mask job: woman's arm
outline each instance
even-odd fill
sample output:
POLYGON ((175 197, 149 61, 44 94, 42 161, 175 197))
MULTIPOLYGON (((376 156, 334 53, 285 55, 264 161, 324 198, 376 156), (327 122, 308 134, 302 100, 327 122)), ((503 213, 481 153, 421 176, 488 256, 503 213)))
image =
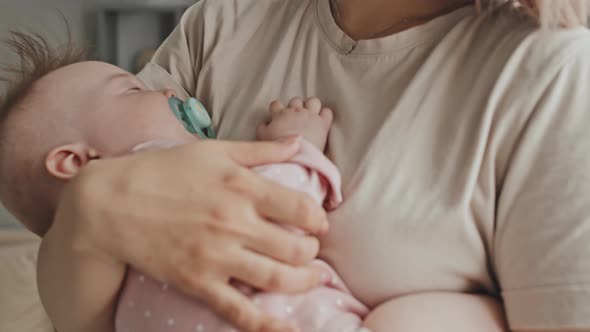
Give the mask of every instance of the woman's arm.
POLYGON ((68 185, 60 204, 55 225, 44 242, 39 264, 40 292, 51 316, 60 332, 105 331, 111 325, 118 287, 122 279, 122 262, 127 262, 138 270, 170 284, 202 300, 240 329, 246 331, 286 331, 287 327, 264 313, 228 283, 234 278, 266 290, 287 291, 303 291, 318 284, 321 272, 304 265, 318 254, 318 239, 294 235, 270 221, 278 221, 301 228, 313 234, 324 232, 328 226, 325 213, 304 194, 294 192, 258 176, 246 168, 263 164, 286 161, 297 152, 299 145, 296 141, 282 143, 232 143, 209 141, 167 150, 148 152, 126 157, 99 161, 85 169, 79 177, 68 185))
POLYGON ((590 96, 587 91, 590 84, 590 40, 587 36, 565 50, 559 67, 548 67, 536 80, 545 86, 543 95, 535 101, 535 107, 519 136, 519 140, 510 154, 506 172, 499 187, 496 214, 495 236, 492 249, 493 261, 501 288, 510 328, 517 331, 584 331, 590 329, 590 129, 590 96))
MULTIPOLYGON (((96 332, 110 332, 114 331, 113 317, 119 289, 125 274, 125 263, 121 261, 100 253, 82 250, 79 244, 84 241, 82 235, 73 218, 68 214, 68 209, 61 209, 55 223, 43 239, 38 256, 38 282, 40 295, 44 305, 57 331, 62 332, 75 332, 79 331, 96 332)), ((64 199, 68 200, 71 193, 67 193, 64 199)), ((69 190, 76 190, 74 185, 69 190)))

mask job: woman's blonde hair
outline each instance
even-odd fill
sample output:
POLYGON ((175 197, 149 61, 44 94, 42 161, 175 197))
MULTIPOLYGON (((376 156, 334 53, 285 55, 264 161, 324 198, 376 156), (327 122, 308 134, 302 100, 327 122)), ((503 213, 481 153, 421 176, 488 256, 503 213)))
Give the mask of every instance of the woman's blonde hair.
POLYGON ((537 19, 542 26, 551 28, 564 27, 566 28, 583 25, 587 25, 590 12, 590 0, 476 0, 480 5, 487 6, 492 6, 506 4, 522 9, 537 19))

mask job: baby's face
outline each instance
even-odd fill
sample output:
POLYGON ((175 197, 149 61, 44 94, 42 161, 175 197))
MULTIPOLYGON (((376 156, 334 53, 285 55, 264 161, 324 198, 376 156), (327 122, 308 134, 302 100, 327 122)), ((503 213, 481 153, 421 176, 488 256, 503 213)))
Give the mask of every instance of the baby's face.
POLYGON ((48 88, 40 90, 50 94, 48 100, 61 103, 62 107, 52 106, 63 117, 64 125, 78 125, 88 144, 98 151, 102 157, 116 156, 128 153, 136 145, 152 140, 171 140, 183 142, 193 142, 198 139, 186 130, 180 121, 176 119, 167 101, 172 93, 168 91, 149 91, 137 77, 117 67, 105 63, 95 62, 84 62, 65 67, 49 75, 40 82, 41 85, 45 84, 48 88))
POLYGON ((1 191, 3 203, 30 229, 42 237, 50 227, 63 184, 75 176, 89 162, 95 159, 113 157, 128 154, 137 145, 155 140, 173 141, 177 143, 189 143, 199 140, 189 133, 175 116, 168 102, 171 91, 149 91, 138 78, 114 66, 98 62, 83 62, 61 68, 43 77, 30 87, 29 96, 12 115, 14 133, 9 138, 6 155, 12 157, 3 164, 3 173, 12 175, 14 184, 23 184, 22 194, 15 195, 10 191, 1 191), (10 164, 10 160, 15 160, 15 165, 10 164), (29 199, 21 199, 25 194, 29 199), (27 170, 22 169, 25 163, 27 170))

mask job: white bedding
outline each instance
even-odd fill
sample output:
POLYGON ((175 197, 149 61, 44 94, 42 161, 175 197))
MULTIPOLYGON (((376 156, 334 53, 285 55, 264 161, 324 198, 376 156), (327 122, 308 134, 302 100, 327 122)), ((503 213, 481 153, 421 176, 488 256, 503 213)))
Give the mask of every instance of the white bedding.
POLYGON ((0 331, 5 332, 50 332, 54 331, 40 302, 36 286, 36 259, 40 239, 24 230, 0 229, 0 331))

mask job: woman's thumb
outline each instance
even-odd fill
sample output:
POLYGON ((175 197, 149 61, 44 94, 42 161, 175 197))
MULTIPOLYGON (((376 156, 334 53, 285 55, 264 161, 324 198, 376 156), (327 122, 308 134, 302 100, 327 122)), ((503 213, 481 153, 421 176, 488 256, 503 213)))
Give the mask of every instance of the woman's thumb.
POLYGON ((244 167, 252 167, 275 163, 285 162, 292 158, 300 149, 300 136, 292 136, 284 139, 272 142, 238 143, 234 143, 227 145, 227 152, 232 160, 244 167))

